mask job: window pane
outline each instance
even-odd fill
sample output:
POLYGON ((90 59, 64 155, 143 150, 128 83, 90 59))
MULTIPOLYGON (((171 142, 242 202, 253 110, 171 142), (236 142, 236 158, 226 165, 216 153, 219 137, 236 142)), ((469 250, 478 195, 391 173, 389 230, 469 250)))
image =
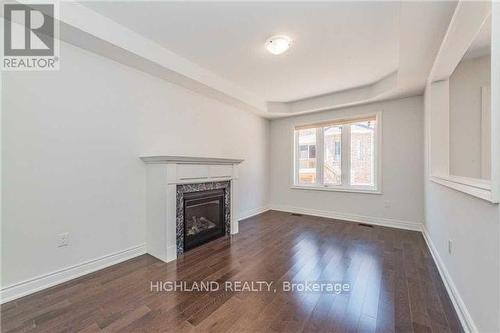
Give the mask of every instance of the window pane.
POLYGON ((342 126, 331 126, 324 128, 324 160, 323 175, 325 184, 341 185, 341 140, 342 126))
POLYGON ((351 160, 350 181, 351 185, 363 185, 374 186, 374 145, 375 121, 365 121, 351 124, 351 160))
POLYGON ((310 129, 298 130, 298 141, 299 153, 298 157, 299 161, 298 172, 298 180, 299 184, 314 184, 316 181, 316 128, 310 129))

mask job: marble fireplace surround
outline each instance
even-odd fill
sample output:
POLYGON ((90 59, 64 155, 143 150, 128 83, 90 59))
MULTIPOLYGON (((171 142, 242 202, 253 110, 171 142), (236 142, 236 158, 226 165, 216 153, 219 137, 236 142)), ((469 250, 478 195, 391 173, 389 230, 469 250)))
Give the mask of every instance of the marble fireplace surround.
POLYGON ((226 189, 225 199, 226 209, 226 231, 230 230, 230 234, 237 234, 239 230, 237 211, 238 195, 238 165, 244 160, 236 159, 178 156, 141 156, 141 160, 146 164, 146 241, 147 253, 165 262, 175 260, 183 251, 179 249, 183 246, 179 240, 178 206, 179 194, 186 192, 222 187, 226 189))
POLYGON ((230 181, 221 181, 217 182, 213 182, 189 184, 178 184, 176 192, 176 240, 177 256, 184 254, 184 194, 187 193, 219 189, 224 189, 224 221, 225 235, 230 235, 231 227, 231 190, 230 181))

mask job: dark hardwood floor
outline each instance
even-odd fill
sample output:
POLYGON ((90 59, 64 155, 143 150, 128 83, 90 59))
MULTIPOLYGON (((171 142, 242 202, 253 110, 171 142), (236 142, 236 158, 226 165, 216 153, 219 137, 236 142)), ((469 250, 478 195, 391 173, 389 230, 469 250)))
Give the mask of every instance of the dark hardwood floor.
POLYGON ((1 307, 2 332, 91 332, 102 331, 139 332, 169 331, 174 332, 262 332, 270 331, 303 332, 463 332, 435 265, 420 233, 389 228, 361 226, 355 223, 308 216, 296 216, 286 213, 271 211, 242 222, 239 234, 230 239, 222 238, 188 252, 176 261, 166 264, 147 254, 6 304, 1 307), (273 281, 278 292, 242 292, 221 290, 213 292, 151 292, 151 281, 177 281, 273 281), (349 293, 313 292, 287 292, 282 290, 282 281, 333 281, 349 283, 351 289, 349 293))

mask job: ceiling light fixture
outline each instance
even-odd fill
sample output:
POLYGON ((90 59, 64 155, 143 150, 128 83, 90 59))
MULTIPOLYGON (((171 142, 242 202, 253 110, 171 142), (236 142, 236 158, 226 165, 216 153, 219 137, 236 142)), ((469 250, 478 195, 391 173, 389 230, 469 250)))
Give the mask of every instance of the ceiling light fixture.
POLYGON ((279 36, 275 36, 271 37, 266 41, 265 46, 267 50, 271 53, 275 55, 279 55, 284 53, 285 52, 290 48, 292 41, 288 36, 281 35, 279 36))

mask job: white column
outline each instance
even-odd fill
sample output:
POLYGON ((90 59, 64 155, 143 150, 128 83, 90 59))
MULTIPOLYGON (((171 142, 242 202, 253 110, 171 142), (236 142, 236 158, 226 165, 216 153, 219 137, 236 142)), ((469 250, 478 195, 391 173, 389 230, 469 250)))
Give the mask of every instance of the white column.
POLYGON ((176 224, 177 226, 176 217, 177 215, 176 210, 177 196, 176 192, 177 182, 177 171, 176 164, 167 164, 167 182, 168 184, 166 190, 167 194, 166 207, 166 244, 167 262, 177 259, 177 246, 176 242, 177 238, 176 231, 176 224))
POLYGON ((233 176, 231 180, 231 199, 230 197, 231 205, 231 234, 237 234, 239 231, 239 223, 238 204, 237 200, 238 196, 238 165, 233 164, 233 176))

